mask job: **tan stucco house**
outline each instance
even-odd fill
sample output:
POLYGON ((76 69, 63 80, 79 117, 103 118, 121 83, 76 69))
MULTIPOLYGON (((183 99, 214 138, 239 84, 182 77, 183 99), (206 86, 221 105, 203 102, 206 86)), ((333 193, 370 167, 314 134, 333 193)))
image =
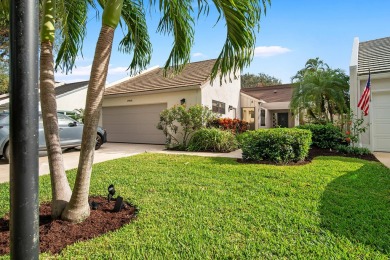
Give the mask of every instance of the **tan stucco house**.
POLYGON ((285 127, 293 127, 299 124, 298 118, 293 116, 289 108, 293 89, 293 84, 284 84, 280 85, 262 87, 246 88, 241 90, 240 98, 242 119, 249 122, 251 130, 262 128, 285 127))
POLYGON ((208 107, 219 114, 223 117, 240 118, 240 78, 232 79, 232 81, 223 81, 221 86, 218 76, 212 85, 209 76, 216 60, 206 60, 187 64, 182 72, 178 75, 174 77, 164 77, 162 68, 152 68, 134 77, 130 78, 111 84, 109 88, 105 90, 102 112, 102 124, 108 133, 110 142, 146 143, 155 144, 164 144, 166 141, 162 131, 156 129, 160 112, 175 105, 185 104, 189 106, 200 104, 208 107))
POLYGON ((373 151, 381 151, 390 152, 390 37, 363 42, 359 42, 359 38, 355 38, 353 43, 352 54, 350 65, 350 102, 351 110, 360 117, 361 113, 357 105, 366 85, 368 79, 369 71, 371 76, 371 100, 368 115, 364 116, 365 122, 369 124, 369 128, 367 132, 363 133, 361 136, 359 145, 368 148, 373 151))

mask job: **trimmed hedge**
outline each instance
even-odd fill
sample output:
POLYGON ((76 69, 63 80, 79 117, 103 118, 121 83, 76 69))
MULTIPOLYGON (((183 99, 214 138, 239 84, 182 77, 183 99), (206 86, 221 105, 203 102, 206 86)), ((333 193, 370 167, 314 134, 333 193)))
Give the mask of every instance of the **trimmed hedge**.
POLYGON ((224 131, 220 129, 214 128, 204 128, 195 132, 189 142, 187 149, 189 151, 198 151, 221 152, 230 152, 238 149, 238 143, 236 139, 234 134, 230 131, 224 131))
POLYGON ((243 159, 249 161, 272 161, 278 163, 287 163, 293 161, 293 162, 304 160, 307 155, 308 155, 311 142, 311 131, 307 130, 292 128, 274 128, 272 129, 261 129, 254 131, 250 131, 243 133, 240 137, 241 146, 243 159))
POLYGON ((342 145, 338 145, 340 146, 335 147, 336 150, 345 154, 360 155, 366 155, 371 154, 371 152, 370 150, 366 148, 356 147, 342 145))
POLYGON ((344 138, 343 134, 338 128, 331 124, 322 125, 316 124, 309 124, 305 125, 301 125, 296 128, 310 130, 312 133, 312 145, 321 148, 330 148, 334 149, 335 148, 344 142, 344 138))

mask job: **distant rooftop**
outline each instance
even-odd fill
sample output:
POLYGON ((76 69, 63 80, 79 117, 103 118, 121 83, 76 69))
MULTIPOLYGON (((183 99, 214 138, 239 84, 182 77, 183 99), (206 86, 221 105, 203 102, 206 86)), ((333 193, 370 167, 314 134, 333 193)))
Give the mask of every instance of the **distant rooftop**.
POLYGON ((70 92, 77 89, 88 85, 89 81, 82 81, 80 82, 68 83, 55 87, 55 92, 56 96, 70 92))
POLYGON ((390 72, 390 37, 385 37, 387 38, 383 38, 359 43, 358 64, 358 75, 367 75, 371 70, 371 74, 383 73, 390 72))
POLYGON ((257 99, 262 100, 268 103, 275 102, 287 102, 291 101, 292 94, 293 90, 293 84, 284 84, 280 85, 268 86, 263 87, 259 87, 247 88, 241 89, 241 92, 257 99))

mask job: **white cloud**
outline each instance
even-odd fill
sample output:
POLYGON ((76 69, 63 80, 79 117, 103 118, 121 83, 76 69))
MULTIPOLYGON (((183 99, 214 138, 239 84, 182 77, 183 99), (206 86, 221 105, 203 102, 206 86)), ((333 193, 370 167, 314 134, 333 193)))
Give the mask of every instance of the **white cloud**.
POLYGON ((197 53, 193 53, 192 56, 195 57, 199 57, 206 56, 202 53, 198 52, 197 53))
POLYGON ((291 50, 287 48, 279 46, 259 46, 255 48, 254 55, 256 57, 269 57, 278 55, 290 52, 291 50))
MULTIPOLYGON (((78 66, 71 71, 73 72, 66 75, 65 73, 59 72, 55 73, 55 79, 56 81, 65 82, 70 83, 68 82, 73 82, 89 80, 89 78, 91 70, 92 65, 87 65, 89 66, 78 66)), ((127 75, 128 74, 127 69, 127 67, 117 66, 119 67, 114 67, 110 65, 109 66, 108 73, 107 78, 108 76, 108 79, 115 75, 123 75, 123 77, 127 75)))

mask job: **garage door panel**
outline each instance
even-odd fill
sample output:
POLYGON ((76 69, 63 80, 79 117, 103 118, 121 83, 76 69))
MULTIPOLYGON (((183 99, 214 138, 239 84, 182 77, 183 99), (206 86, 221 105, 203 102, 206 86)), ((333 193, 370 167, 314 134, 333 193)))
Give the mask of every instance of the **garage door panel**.
POLYGON ((103 107, 103 127, 106 128, 108 135, 108 140, 111 142, 147 143, 154 144, 165 144, 165 137, 162 131, 156 128, 160 118, 159 115, 161 111, 167 108, 167 103, 162 104, 141 105, 133 106, 109 107, 103 107))
POLYGON ((373 142, 373 151, 385 151, 390 152, 390 92, 380 92, 378 93, 373 93, 372 98, 372 111, 370 112, 372 117, 372 126, 373 136, 372 134, 373 142))

